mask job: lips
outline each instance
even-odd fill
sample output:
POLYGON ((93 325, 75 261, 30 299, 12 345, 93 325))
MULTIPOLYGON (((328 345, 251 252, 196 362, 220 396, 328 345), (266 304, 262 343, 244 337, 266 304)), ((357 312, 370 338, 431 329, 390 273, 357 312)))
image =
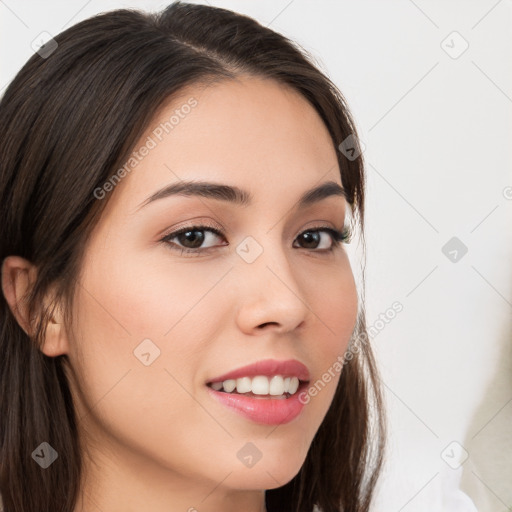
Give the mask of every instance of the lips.
POLYGON ((222 382, 229 379, 235 379, 245 377, 252 377, 260 375, 270 377, 276 375, 280 375, 284 377, 295 377, 304 382, 309 381, 310 377, 308 368, 302 363, 296 360, 292 359, 281 361, 273 359, 266 359, 234 370, 230 372, 223 374, 208 380, 207 384, 218 382, 222 382))
POLYGON ((305 403, 300 397, 308 384, 302 384, 299 388, 299 392, 286 399, 279 399, 268 397, 253 397, 216 391, 207 386, 206 388, 211 398, 229 410, 240 416, 257 424, 264 425, 283 425, 291 422, 296 419, 300 422, 300 415, 305 407, 305 403))

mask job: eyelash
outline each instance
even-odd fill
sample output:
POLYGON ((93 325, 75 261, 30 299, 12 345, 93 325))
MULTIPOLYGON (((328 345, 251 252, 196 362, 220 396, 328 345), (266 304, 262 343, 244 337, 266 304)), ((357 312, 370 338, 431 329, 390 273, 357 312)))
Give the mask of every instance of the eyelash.
MULTIPOLYGON (((217 247, 211 247, 203 249, 199 248, 193 249, 180 247, 169 241, 184 233, 191 231, 209 231, 214 233, 219 237, 224 238, 223 233, 219 230, 212 226, 204 225, 194 225, 186 227, 180 229, 164 236, 160 241, 168 246, 171 250, 179 252, 181 254, 185 253, 190 254, 200 255, 200 253, 207 253, 217 247)), ((341 243, 350 243, 352 236, 352 232, 350 227, 346 227, 341 231, 325 226, 314 226, 316 227, 306 229, 297 236, 299 237, 306 233, 315 232, 326 232, 330 234, 333 243, 330 249, 323 249, 319 250, 311 249, 312 252, 331 253, 340 246, 341 243)))

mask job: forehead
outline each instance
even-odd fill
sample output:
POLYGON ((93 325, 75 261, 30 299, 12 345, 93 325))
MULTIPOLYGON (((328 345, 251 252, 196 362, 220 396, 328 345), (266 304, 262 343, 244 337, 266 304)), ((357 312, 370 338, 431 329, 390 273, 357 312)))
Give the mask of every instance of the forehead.
POLYGON ((227 80, 206 86, 202 85, 188 86, 161 107, 134 148, 131 159, 126 162, 124 176, 116 186, 112 204, 120 202, 132 213, 141 202, 161 187, 182 180, 216 181, 234 185, 250 190, 254 197, 273 195, 278 199, 284 191, 299 196, 303 190, 328 179, 341 183, 336 153, 327 129, 317 112, 298 92, 273 80, 245 76, 234 80, 227 80))

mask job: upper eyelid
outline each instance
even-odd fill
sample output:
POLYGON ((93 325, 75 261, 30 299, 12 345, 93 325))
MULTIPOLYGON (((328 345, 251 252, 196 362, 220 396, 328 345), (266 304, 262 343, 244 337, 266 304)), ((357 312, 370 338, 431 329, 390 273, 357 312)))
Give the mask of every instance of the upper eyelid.
MULTIPOLYGON (((205 228, 219 231, 224 236, 229 230, 217 221, 204 220, 200 219, 193 219, 184 222, 182 226, 166 229, 160 237, 166 237, 172 234, 175 234, 185 229, 199 228, 203 229, 205 228)), ((343 217, 344 221, 340 229, 335 225, 339 220, 325 220, 311 221, 316 223, 315 224, 300 231, 301 233, 309 229, 315 229, 322 228, 333 229, 337 231, 342 231, 351 225, 351 215, 344 215, 343 217), (334 224, 328 227, 328 223, 334 224)))
MULTIPOLYGON (((328 234, 332 241, 334 247, 343 241, 336 239, 340 236, 345 235, 345 240, 351 241, 352 235, 352 228, 344 224, 344 225, 340 231, 335 227, 318 224, 304 229, 299 232, 297 237, 306 232, 311 231, 323 232, 328 234)), ((203 224, 199 223, 175 229, 160 239, 161 242, 171 245, 175 245, 179 248, 182 247, 178 244, 170 242, 172 239, 189 230, 210 231, 220 238, 226 239, 226 236, 221 229, 205 224, 203 224)), ((205 253, 215 248, 213 247, 198 248, 194 249, 184 248, 183 251, 188 252, 205 253)), ((314 251, 318 253, 323 251, 314 251)), ((223 244, 224 248, 227 244, 223 244)))
POLYGON ((193 224, 174 229, 163 235, 162 239, 166 239, 174 237, 183 232, 194 229, 199 230, 206 231, 210 231, 214 232, 218 236, 224 236, 224 229, 214 226, 206 225, 208 224, 196 223, 198 224, 193 224))

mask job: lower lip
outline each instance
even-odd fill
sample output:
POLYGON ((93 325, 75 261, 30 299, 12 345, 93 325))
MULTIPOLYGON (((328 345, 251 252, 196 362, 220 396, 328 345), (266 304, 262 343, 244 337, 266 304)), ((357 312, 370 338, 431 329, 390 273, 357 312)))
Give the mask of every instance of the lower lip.
POLYGON ((298 416, 303 409, 304 405, 299 399, 300 393, 307 388, 307 383, 301 383, 296 393, 286 399, 266 398, 256 398, 238 394, 216 391, 207 386, 208 392, 216 399, 223 404, 239 413, 243 416, 257 423, 268 425, 277 425, 289 423, 298 416))

